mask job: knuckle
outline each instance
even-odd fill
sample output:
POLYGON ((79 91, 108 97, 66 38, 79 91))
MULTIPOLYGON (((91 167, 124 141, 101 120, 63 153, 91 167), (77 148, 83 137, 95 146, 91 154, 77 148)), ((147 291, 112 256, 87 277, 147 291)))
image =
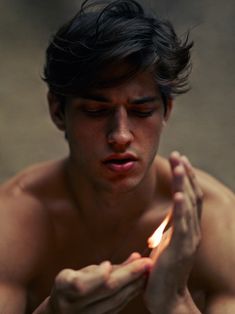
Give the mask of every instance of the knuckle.
POLYGON ((187 245, 185 245, 184 249, 184 253, 185 257, 189 257, 193 256, 196 252, 199 246, 200 242, 200 238, 201 237, 197 236, 196 237, 187 243, 187 245))
POLYGON ((137 269, 131 269, 130 272, 131 278, 135 279, 135 278, 139 277, 142 273, 141 268, 137 269))
POLYGON ((105 288, 110 291, 114 291, 118 288, 118 284, 117 280, 111 279, 113 280, 107 280, 105 283, 105 288))
POLYGON ((99 266, 95 264, 91 265, 85 267, 80 270, 82 273, 87 273, 91 272, 96 271, 99 266))
POLYGON ((187 222, 186 219, 182 219, 179 230, 179 233, 180 237, 185 238, 187 238, 188 237, 189 227, 187 222))
POLYGON ((184 243, 188 233, 185 226, 182 226, 180 223, 177 227, 176 225, 173 233, 172 240, 171 242, 174 242, 176 246, 177 245, 180 243, 184 243))
POLYGON ((83 296, 86 292, 86 286, 84 280, 83 275, 81 271, 75 271, 71 269, 63 269, 57 276, 55 280, 55 283, 57 290, 61 292, 65 290, 68 291, 74 291, 79 296, 83 296))
POLYGON ((76 295, 79 296, 85 296, 87 292, 87 286, 85 281, 81 273, 79 272, 78 271, 76 275, 71 282, 71 286, 74 291, 76 291, 76 295))
POLYGON ((204 198, 204 193, 200 190, 197 195, 197 200, 201 202, 203 202, 204 198))
POLYGON ((139 276, 141 274, 143 269, 143 265, 142 260, 139 264, 139 262, 135 264, 135 267, 133 267, 129 268, 128 272, 130 273, 128 274, 132 277, 130 278, 135 278, 139 276))
POLYGON ((97 274, 100 279, 100 281, 105 282, 107 281, 108 277, 108 276, 107 272, 101 271, 99 270, 98 274, 97 274))
POLYGON ((184 239, 187 237, 188 233, 188 228, 184 225, 180 228, 179 233, 180 237, 184 239))
POLYGON ((63 270, 57 275, 55 279, 55 283, 58 288, 63 288, 65 286, 69 285, 70 281, 71 283, 71 277, 72 279, 74 275, 74 271, 70 269, 65 269, 63 270))
POLYGON ((186 260, 191 258, 195 251, 192 245, 188 245, 184 247, 183 256, 185 260, 186 258, 186 260))

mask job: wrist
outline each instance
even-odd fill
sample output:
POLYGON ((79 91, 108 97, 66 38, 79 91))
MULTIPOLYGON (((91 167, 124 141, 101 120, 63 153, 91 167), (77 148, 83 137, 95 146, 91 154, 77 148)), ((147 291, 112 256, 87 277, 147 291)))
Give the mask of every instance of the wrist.
POLYGON ((156 314, 160 313, 169 314, 202 314, 196 306, 187 288, 183 291, 181 291, 174 296, 165 296, 161 298, 161 302, 157 301, 158 302, 149 303, 148 305, 148 309, 151 314, 156 314))
POLYGON ((182 293, 177 296, 175 303, 175 307, 174 310, 169 314, 201 314, 201 313, 195 304, 192 298, 190 293, 187 288, 182 292, 182 293))
POLYGON ((53 314, 53 313, 50 303, 50 296, 48 297, 39 305, 32 314, 53 314))

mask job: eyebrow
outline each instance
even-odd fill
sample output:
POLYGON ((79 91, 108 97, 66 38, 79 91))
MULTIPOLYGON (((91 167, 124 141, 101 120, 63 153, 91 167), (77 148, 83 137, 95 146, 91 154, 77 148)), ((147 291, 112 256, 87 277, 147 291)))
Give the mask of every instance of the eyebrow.
POLYGON ((158 96, 145 96, 143 97, 142 97, 135 99, 129 101, 130 104, 137 104, 135 105, 142 104, 152 102, 157 100, 158 101, 162 99, 158 96))
MULTIPOLYGON (((147 103, 155 101, 160 101, 161 99, 161 97, 157 96, 143 96, 138 98, 129 100, 128 102, 135 105, 147 103)), ((112 102, 110 99, 102 95, 96 94, 88 94, 81 97, 88 100, 91 100, 99 102, 104 102, 108 103, 112 102)))
POLYGON ((81 97, 87 100, 91 100, 99 102, 105 102, 109 103, 111 101, 108 98, 102 95, 96 94, 88 94, 84 95, 81 97))

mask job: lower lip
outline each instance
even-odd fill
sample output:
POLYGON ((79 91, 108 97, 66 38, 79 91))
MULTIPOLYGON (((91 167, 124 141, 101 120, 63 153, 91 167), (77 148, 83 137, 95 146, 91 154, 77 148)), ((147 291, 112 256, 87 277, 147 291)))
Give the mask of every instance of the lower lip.
POLYGON ((123 164, 111 163, 111 162, 109 163, 104 164, 111 170, 119 173, 124 172, 130 171, 134 166, 136 162, 134 161, 130 161, 128 162, 127 162, 123 164))

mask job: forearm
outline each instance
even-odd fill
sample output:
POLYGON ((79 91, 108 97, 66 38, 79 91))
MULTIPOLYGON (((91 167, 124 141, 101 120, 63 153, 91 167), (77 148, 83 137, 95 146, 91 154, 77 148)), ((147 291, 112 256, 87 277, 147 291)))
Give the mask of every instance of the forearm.
POLYGON ((172 309, 172 312, 168 313, 171 314, 202 314, 197 307, 194 302, 190 294, 187 288, 184 296, 180 297, 176 303, 175 308, 172 309))
POLYGON ((32 314, 53 314, 49 303, 50 297, 48 297, 43 301, 44 302, 40 304, 39 307, 36 308, 32 314))
POLYGON ((152 306, 149 310, 151 314, 156 314, 160 313, 169 314, 202 314, 197 307, 194 302, 187 288, 185 292, 183 295, 178 295, 173 298, 172 297, 166 298, 154 306, 152 306))

